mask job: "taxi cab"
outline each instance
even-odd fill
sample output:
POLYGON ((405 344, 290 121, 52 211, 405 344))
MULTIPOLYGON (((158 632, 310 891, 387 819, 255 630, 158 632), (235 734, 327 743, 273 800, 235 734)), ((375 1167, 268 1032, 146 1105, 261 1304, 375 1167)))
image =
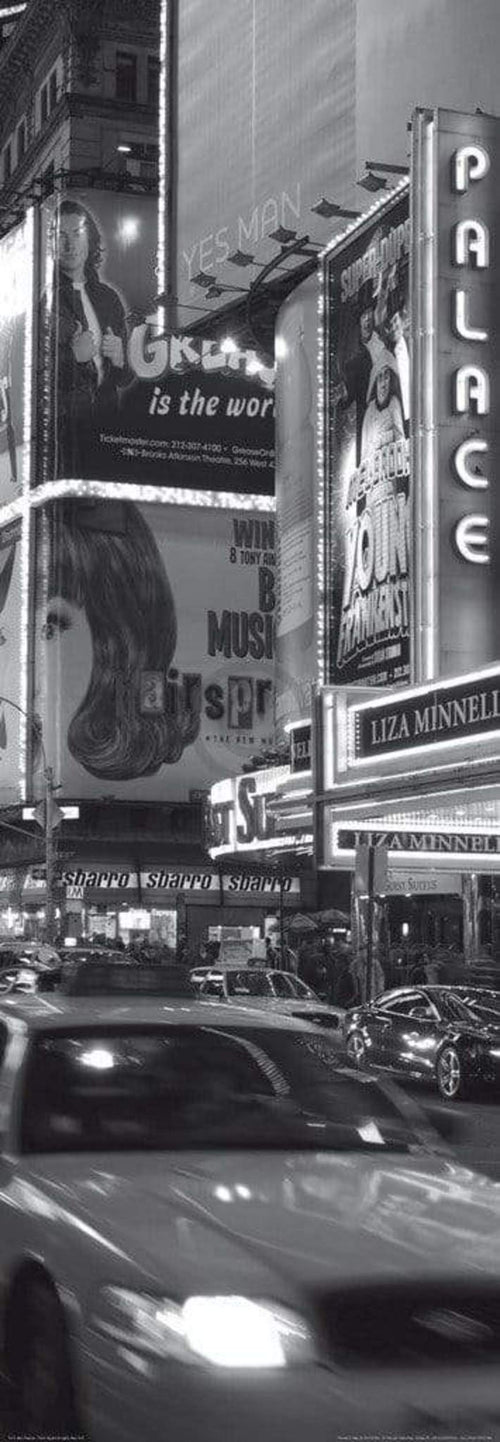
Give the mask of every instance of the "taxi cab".
POLYGON ((339 1435, 448 1436, 455 1431, 500 1436, 500 1188, 456 1164, 413 1101, 393 1086, 343 1065, 331 1038, 305 1022, 186 998, 66 997, 3 999, 0 1008, 0 1327, 5 1369, 10 1377, 22 1435, 86 1436, 93 1442, 135 1442, 168 1436, 169 1442, 219 1442, 228 1434, 246 1442, 330 1442, 339 1435))

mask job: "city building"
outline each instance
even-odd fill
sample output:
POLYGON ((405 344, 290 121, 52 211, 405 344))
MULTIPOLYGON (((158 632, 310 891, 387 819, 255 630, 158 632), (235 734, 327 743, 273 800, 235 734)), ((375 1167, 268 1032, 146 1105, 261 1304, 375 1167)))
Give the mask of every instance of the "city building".
MULTIPOLYGON (((335 341, 318 330, 318 256, 354 239, 368 198, 380 200, 373 226, 407 201, 411 115, 441 105, 492 114, 498 109, 495 57, 499 21, 494 0, 481 0, 481 27, 465 0, 415 6, 383 0, 376 14, 371 0, 313 0, 308 10, 287 0, 198 3, 70 3, 30 0, 0 52, 0 197, 2 225, 0 524, 3 588, 0 743, 6 898, 12 928, 21 887, 6 868, 43 866, 43 836, 26 820, 27 836, 5 831, 43 797, 80 814, 61 818, 54 844, 59 906, 68 927, 125 936, 142 931, 174 938, 238 923, 224 912, 238 860, 227 849, 209 865, 203 843, 202 812, 208 791, 281 760, 288 726, 312 721, 312 686, 362 684, 390 688, 434 679, 429 617, 421 613, 427 648, 410 654, 408 626, 398 653, 356 675, 352 625, 345 619, 343 675, 317 660, 338 601, 324 591, 338 542, 335 512, 319 508, 326 402, 318 347, 335 341), (453 74, 435 69, 453 36, 453 74)), ((311 783, 292 779, 279 782, 276 815, 294 843, 287 848, 261 846, 238 858, 247 878, 244 925, 263 930, 275 888, 286 903, 345 906, 350 869, 325 866, 318 847, 317 796, 311 783), (282 803, 288 787, 297 793, 288 826, 282 803)), ((400 370, 402 443, 409 431, 407 300, 391 290, 404 326, 388 370, 400 370)), ((23 889, 43 912, 43 876, 29 873, 23 889)), ((443 675, 456 676, 468 664, 454 640, 443 675)), ((413 579, 404 575, 397 598, 408 619, 413 579)), ((407 260, 407 214, 394 225, 407 260)), ((491 570, 483 566, 483 601, 490 592, 491 570)), ((360 424, 353 443, 361 451, 368 442, 360 424)), ((403 476, 398 507, 410 499, 403 476)), ((456 518, 468 537, 466 508, 456 518)), ((468 635, 469 659, 478 640, 468 635)))

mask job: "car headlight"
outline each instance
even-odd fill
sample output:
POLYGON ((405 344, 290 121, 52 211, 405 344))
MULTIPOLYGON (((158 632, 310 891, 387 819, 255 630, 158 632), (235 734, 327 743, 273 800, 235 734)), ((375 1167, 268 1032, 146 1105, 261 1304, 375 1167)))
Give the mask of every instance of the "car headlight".
POLYGON ((192 1296, 180 1304, 111 1286, 102 1290, 94 1321, 98 1328, 116 1341, 150 1355, 192 1363, 201 1360, 217 1367, 241 1369, 274 1369, 310 1362, 316 1357, 313 1335, 306 1322, 287 1308, 265 1301, 256 1301, 238 1295, 192 1296))

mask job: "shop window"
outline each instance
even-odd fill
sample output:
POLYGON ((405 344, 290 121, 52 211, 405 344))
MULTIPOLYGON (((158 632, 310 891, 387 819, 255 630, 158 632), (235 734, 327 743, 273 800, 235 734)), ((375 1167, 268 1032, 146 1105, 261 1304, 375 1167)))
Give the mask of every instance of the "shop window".
POLYGON ((135 104, 137 96, 137 57, 133 52, 117 51, 116 56, 116 99, 135 104))

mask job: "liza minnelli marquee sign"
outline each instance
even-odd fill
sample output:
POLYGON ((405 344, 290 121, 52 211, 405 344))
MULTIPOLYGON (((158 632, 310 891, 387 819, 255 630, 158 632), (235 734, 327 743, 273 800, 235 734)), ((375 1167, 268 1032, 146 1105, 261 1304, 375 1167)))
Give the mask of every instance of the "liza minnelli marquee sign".
POLYGON ((451 742, 464 741, 500 731, 500 672, 484 674, 473 679, 414 693, 384 702, 368 703, 354 708, 354 751, 356 760, 370 760, 381 755, 391 755, 397 752, 451 742))
POLYGON ((496 333, 498 309, 497 219, 500 178, 500 121, 482 114, 464 115, 440 110, 417 112, 414 121, 413 181, 415 194, 413 243, 414 263, 413 302, 415 346, 414 388, 415 404, 415 458, 419 482, 416 492, 417 553, 415 615, 417 679, 428 680, 493 663, 498 658, 497 617, 498 560, 492 531, 493 479, 500 454, 498 420, 499 337, 496 333))

